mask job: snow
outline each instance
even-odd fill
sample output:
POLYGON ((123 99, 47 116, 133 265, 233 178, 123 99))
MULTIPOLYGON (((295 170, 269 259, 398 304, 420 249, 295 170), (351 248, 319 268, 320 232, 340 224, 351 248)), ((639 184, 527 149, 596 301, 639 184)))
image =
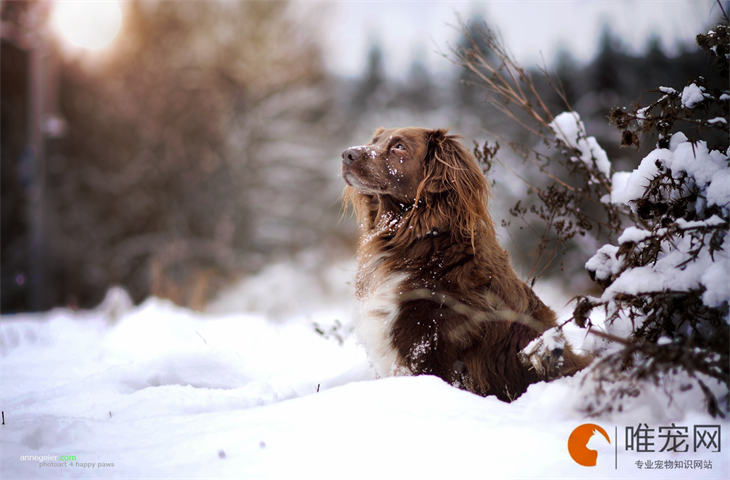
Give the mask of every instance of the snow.
POLYGON ((660 86, 659 89, 662 93, 669 94, 676 94, 677 92, 675 89, 670 87, 660 86))
POLYGON ((565 350, 566 339, 560 327, 553 327, 542 333, 542 335, 534 339, 520 351, 520 355, 524 355, 529 361, 533 368, 540 374, 545 374, 546 370, 554 368, 559 369, 564 363, 563 357, 559 355, 565 350), (556 361, 552 361, 555 357, 556 361))
POLYGON ((611 165, 605 151, 601 148, 594 136, 587 137, 585 127, 578 113, 574 112, 563 112, 555 117, 549 125, 558 140, 562 141, 565 145, 580 152, 580 156, 579 160, 586 164, 590 169, 597 168, 606 178, 610 178, 610 169, 611 165))
POLYGON ((655 149, 646 156, 641 162, 638 168, 630 172, 617 172, 613 174, 612 179, 611 202, 614 203, 634 206, 630 202, 637 200, 642 196, 651 179, 655 177, 659 172, 656 162, 670 157, 672 153, 669 149, 655 149))
POLYGON ((696 85, 697 84, 693 83, 684 88, 681 95, 681 103, 684 108, 694 108, 698 104, 704 100, 704 88, 696 85))
MULTIPOLYGON (((0 427, 0 471, 4 479, 73 477, 114 478, 469 478, 486 474, 494 478, 585 478, 587 470, 571 461, 565 445, 572 428, 589 421, 601 424, 621 446, 623 427, 638 424, 722 424, 722 444, 727 445, 728 424, 704 414, 699 390, 690 390, 668 401, 661 385, 629 400, 624 411, 589 419, 580 409, 585 374, 534 385, 511 405, 458 390, 431 376, 376 379, 352 333, 350 312, 353 269, 352 262, 323 262, 319 255, 276 264, 221 295, 208 312, 195 312, 154 297, 134 307, 121 289, 113 289, 99 308, 88 311, 54 310, 45 313, 9 315, 0 318, 0 400, 6 423, 0 427), (76 456, 66 467, 41 466, 21 456, 76 456)), ((592 477, 635 478, 635 460, 710 458, 714 468, 703 471, 703 478, 727 478, 730 460, 723 454, 641 454, 618 449, 618 471, 613 466, 614 446, 594 440, 591 445, 599 451, 599 464, 590 471, 592 477)), ((666 470, 662 478, 686 478, 687 472, 666 470)), ((545 298, 548 304, 561 304, 555 299, 545 298)), ((682 379, 666 378, 668 385, 682 379)))
POLYGON ((621 262, 617 257, 618 247, 609 244, 605 244, 586 262, 585 266, 586 270, 594 272, 595 278, 602 281, 610 279, 611 277, 619 272, 621 267, 621 262))
POLYGON ((693 177, 699 186, 704 186, 710 183, 715 175, 722 169, 727 169, 727 156, 717 151, 710 152, 705 141, 690 142, 686 141, 678 145, 674 152, 673 156, 667 159, 667 166, 672 169, 673 176, 677 178, 684 172, 693 177))
POLYGON ((717 205, 725 209, 730 208, 730 169, 724 169, 715 174, 706 192, 708 203, 711 205, 717 205))
MULTIPOLYGON (((730 300, 730 235, 724 235, 721 248, 711 255, 708 248, 703 248, 695 258, 691 253, 697 248, 697 240, 687 231, 703 227, 720 227, 726 223, 718 214, 704 220, 688 221, 682 218, 677 219, 678 235, 670 241, 662 240, 662 249, 655 263, 624 270, 621 259, 616 257, 617 247, 605 244, 586 264, 586 268, 595 272, 596 278, 603 280, 622 272, 603 293, 601 300, 608 302, 621 293, 638 294, 666 291, 686 291, 694 289, 703 289, 702 302, 711 307, 719 307, 730 300)), ((705 141, 690 142, 684 133, 678 132, 670 139, 669 149, 658 148, 649 153, 633 172, 615 172, 612 181, 611 202, 627 204, 636 212, 635 201, 642 197, 649 182, 659 174, 661 169, 670 169, 673 178, 679 178, 685 175, 704 194, 707 206, 719 206, 726 216, 730 205, 730 167, 727 154, 709 149, 705 141)), ((653 233, 631 225, 618 237, 618 243, 640 242, 653 233)), ((701 213, 705 201, 700 198, 697 204, 697 214, 701 213)), ((661 228, 653 232, 657 236, 665 235, 668 230, 661 228)))
POLYGON ((621 244, 629 242, 637 243, 649 237, 652 234, 649 231, 632 226, 626 228, 618 238, 618 243, 621 244))
POLYGON ((720 217, 716 215, 712 215, 711 217, 705 220, 688 221, 682 218, 678 218, 676 222, 679 228, 684 230, 696 228, 701 227, 712 227, 721 225, 726 222, 720 217))
POLYGON ((328 255, 313 251, 306 251, 292 260, 273 263, 256 275, 244 279, 232 287, 221 292, 207 307, 206 311, 213 314, 222 314, 242 312, 254 312, 274 321, 296 318, 307 319, 329 317, 343 319, 351 315, 353 306, 351 300, 354 294, 352 282, 356 266, 355 260, 334 262, 329 259, 328 255))
POLYGON ((685 235, 675 240, 673 248, 666 247, 655 263, 624 270, 603 293, 602 300, 609 301, 620 293, 637 294, 667 291, 686 291, 702 287, 706 289, 702 297, 703 303, 711 307, 719 307, 723 302, 730 301, 730 291, 728 279, 730 272, 730 235, 726 235, 723 244, 723 250, 715 252, 711 257, 707 249, 703 249, 695 260, 690 262, 680 271, 677 267, 690 257, 690 253, 696 245, 689 235, 685 235))
POLYGON ((726 209, 730 200, 730 166, 728 166, 728 155, 716 150, 709 150, 705 141, 694 142, 684 141, 677 144, 672 157, 666 158, 666 166, 672 169, 672 174, 676 179, 683 172, 694 178, 697 185, 706 191, 708 205, 716 205, 726 209))
POLYGON ((670 139, 670 144, 669 148, 672 152, 676 151, 677 147, 681 144, 688 141, 687 137, 684 133, 680 131, 673 134, 670 139))
POLYGON ((634 202, 642 197, 648 184, 659 172, 659 166, 671 169, 673 178, 678 178, 684 174, 688 175, 700 189, 706 190, 707 200, 708 205, 716 205, 722 208, 727 208, 730 203, 730 168, 728 164, 728 154, 715 150, 709 150, 706 141, 690 142, 683 133, 679 132, 671 136, 669 149, 658 148, 649 153, 641 162, 638 168, 630 172, 615 172, 612 178, 611 202, 618 204, 625 204, 635 208, 634 202))

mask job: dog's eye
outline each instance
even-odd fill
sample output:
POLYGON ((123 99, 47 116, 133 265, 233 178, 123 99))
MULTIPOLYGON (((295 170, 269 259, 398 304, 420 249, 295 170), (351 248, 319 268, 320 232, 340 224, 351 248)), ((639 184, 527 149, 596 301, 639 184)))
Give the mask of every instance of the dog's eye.
POLYGON ((393 148, 393 149, 398 150, 405 150, 405 146, 401 143, 397 143, 393 148))

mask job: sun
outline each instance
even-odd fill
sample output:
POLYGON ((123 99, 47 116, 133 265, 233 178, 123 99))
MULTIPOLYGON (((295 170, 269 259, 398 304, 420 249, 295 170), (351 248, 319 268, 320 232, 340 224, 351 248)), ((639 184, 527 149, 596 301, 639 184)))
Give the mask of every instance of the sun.
POLYGON ((52 23, 54 27, 66 41, 74 46, 90 50, 99 50, 109 45, 120 31, 122 20, 122 11, 119 0, 58 0, 54 3, 52 15, 52 23))

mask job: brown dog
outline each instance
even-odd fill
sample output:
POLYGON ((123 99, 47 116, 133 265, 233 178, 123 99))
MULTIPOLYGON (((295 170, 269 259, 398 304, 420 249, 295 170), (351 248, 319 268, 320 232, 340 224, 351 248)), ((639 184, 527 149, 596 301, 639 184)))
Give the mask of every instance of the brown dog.
POLYGON ((493 223, 487 209, 488 191, 486 181, 473 157, 454 136, 441 129, 405 128, 387 130, 377 129, 369 144, 350 148, 343 152, 342 174, 347 184, 346 198, 353 205, 360 224, 361 237, 356 288, 363 307, 357 328, 378 375, 409 374, 433 374, 454 385, 481 395, 493 395, 509 402, 524 392, 531 383, 579 371, 589 360, 576 354, 569 349, 554 348, 545 359, 519 352, 544 331, 555 326, 556 316, 515 273, 505 250, 498 244, 493 223))

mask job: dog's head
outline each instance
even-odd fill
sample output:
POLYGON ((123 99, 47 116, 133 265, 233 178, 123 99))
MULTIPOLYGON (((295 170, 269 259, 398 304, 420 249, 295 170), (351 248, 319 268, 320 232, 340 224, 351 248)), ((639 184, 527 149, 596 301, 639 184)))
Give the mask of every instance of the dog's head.
MULTIPOLYGON (((368 199, 400 205, 412 212, 419 210, 415 206, 422 205, 421 212, 428 217, 429 228, 443 228, 444 224, 449 225, 451 230, 473 235, 475 226, 488 216, 486 211, 487 191, 486 181, 473 156, 459 141, 457 136, 447 134, 447 130, 406 127, 386 130, 382 128, 376 130, 369 144, 349 148, 342 153, 342 176, 349 186, 347 196, 351 199, 357 194, 368 199)), ((358 215, 363 213, 356 203, 358 215)))
POLYGON ((370 142, 365 145, 351 147, 343 152, 342 172, 345 182, 363 194, 388 195, 401 202, 412 203, 416 196, 419 184, 423 180, 425 172, 424 166, 428 148, 430 131, 420 128, 410 128, 386 129, 381 128, 376 130, 370 142))

